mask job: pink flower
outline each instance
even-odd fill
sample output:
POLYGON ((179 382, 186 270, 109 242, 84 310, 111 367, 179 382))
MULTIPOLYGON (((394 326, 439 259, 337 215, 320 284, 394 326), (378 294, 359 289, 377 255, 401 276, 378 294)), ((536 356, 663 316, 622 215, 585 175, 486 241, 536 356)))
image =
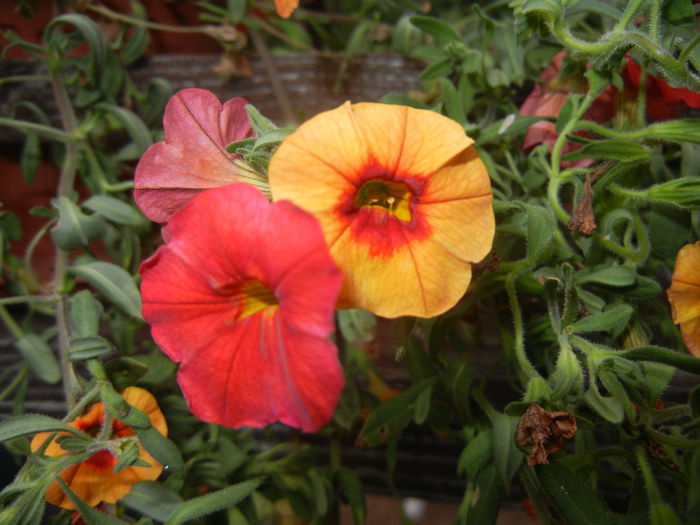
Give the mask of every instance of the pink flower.
POLYGON ((240 161, 240 156, 229 153, 225 150, 229 144, 253 135, 244 106, 248 103, 242 98, 231 99, 222 106, 214 94, 205 90, 192 88, 179 91, 171 98, 166 107, 164 117, 165 140, 154 144, 146 152, 136 167, 134 199, 147 217, 156 222, 167 222, 173 214, 200 191, 238 181, 250 181, 252 175, 240 161))
POLYGON ((232 427, 248 426, 259 427, 278 421, 309 431, 315 431, 330 420, 343 385, 343 377, 335 346, 327 339, 334 329, 333 314, 342 281, 341 274, 329 255, 319 223, 314 217, 287 201, 270 204, 261 192, 245 184, 233 184, 201 193, 170 219, 163 233, 167 243, 141 265, 143 306, 143 316, 151 325, 153 337, 170 358, 179 363, 178 381, 193 413, 205 421, 232 427))

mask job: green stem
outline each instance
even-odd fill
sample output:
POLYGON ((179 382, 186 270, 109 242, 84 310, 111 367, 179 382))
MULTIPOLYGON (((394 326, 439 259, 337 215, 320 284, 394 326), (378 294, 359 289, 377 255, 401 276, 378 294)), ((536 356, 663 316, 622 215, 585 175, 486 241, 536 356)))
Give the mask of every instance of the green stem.
POLYGON ((624 31, 634 16, 635 16, 644 0, 634 0, 629 2, 626 7, 622 17, 615 26, 613 30, 615 32, 619 32, 624 31))
POLYGON ((698 33, 691 41, 681 53, 679 57, 679 61, 685 62, 688 58, 693 50, 700 42, 700 33, 698 33))
POLYGON ((530 362, 525 351, 522 312, 517 297, 515 287, 515 282, 521 272, 512 272, 507 277, 505 281, 505 286, 507 293, 513 318, 514 328, 514 350, 517 361, 526 377, 527 381, 541 376, 530 362))
POLYGON ((622 351, 615 354, 632 361, 648 361, 666 364, 693 374, 700 375, 700 359, 692 356, 673 351, 664 347, 652 346, 645 346, 622 351))
POLYGON ((608 189, 613 193, 623 196, 636 199, 644 199, 648 198, 648 190, 636 190, 620 186, 614 183, 608 185, 608 189))
POLYGON ((22 367, 20 371, 11 382, 0 394, 0 401, 4 401, 25 378, 28 372, 29 368, 26 362, 22 367))
POLYGON ((50 77, 42 75, 17 75, 15 76, 11 76, 0 79, 0 85, 7 83, 16 82, 21 82, 44 81, 48 81, 50 77))
POLYGON ((56 300, 56 296, 32 295, 21 295, 5 298, 0 298, 0 305, 19 304, 35 302, 52 302, 56 300))
POLYGON ((103 6, 90 3, 84 6, 87 8, 106 17, 121 21, 132 25, 139 26, 154 30, 167 32, 193 34, 191 33, 199 33, 209 34, 213 30, 218 27, 209 25, 192 27, 180 26, 175 26, 152 22, 122 14, 111 10, 103 6))
POLYGON ((53 218, 46 222, 34 235, 28 244, 24 254, 23 260, 27 273, 27 278, 32 289, 37 291, 40 287, 40 283, 32 262, 34 252, 41 240, 51 227, 55 224, 57 219, 53 218))
POLYGON ((660 40, 659 27, 661 6, 661 2, 658 0, 652 0, 650 8, 649 21, 649 29, 651 40, 658 45, 660 40))
POLYGON ((71 421, 82 414, 86 406, 99 396, 100 390, 101 385, 97 382, 88 392, 84 394, 76 404, 70 409, 68 413, 63 419, 63 421, 71 421))
POLYGON ((4 306, 0 304, 0 318, 8 329, 16 339, 21 339, 25 335, 23 330, 21 328, 15 321, 4 306))
MULTIPOLYGON (((56 320, 58 332, 59 352, 61 367, 63 375, 63 388, 67 406, 69 410, 74 406, 75 402, 73 383, 73 368, 69 356, 69 347, 68 322, 65 297, 63 293, 63 283, 68 263, 67 254, 56 245, 53 291, 59 298, 56 310, 56 320)), ((51 81, 57 105, 65 131, 71 136, 77 128, 77 120, 68 95, 59 63, 50 67, 51 81)), ((57 193, 58 197, 69 197, 73 190, 77 165, 77 144, 69 141, 66 145, 63 163, 57 193)))
POLYGON ((32 133, 38 135, 47 139, 65 143, 71 142, 72 138, 69 134, 57 129, 37 123, 13 119, 0 117, 0 126, 6 126, 11 127, 25 133, 32 133))
POLYGON ((292 108, 287 91, 279 76, 269 51, 262 37, 257 29, 253 28, 249 28, 250 35, 257 52, 263 63, 272 87, 274 96, 286 122, 287 123, 297 123, 297 119, 292 108))

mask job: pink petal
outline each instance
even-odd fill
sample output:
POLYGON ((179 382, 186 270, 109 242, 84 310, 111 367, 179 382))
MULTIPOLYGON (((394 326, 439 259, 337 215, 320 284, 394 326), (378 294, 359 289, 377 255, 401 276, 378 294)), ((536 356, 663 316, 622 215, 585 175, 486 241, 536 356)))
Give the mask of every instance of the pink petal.
POLYGON ((230 143, 252 136, 252 131, 244 107, 247 103, 243 98, 234 98, 222 105, 212 92, 193 88, 180 91, 171 98, 166 108, 164 118, 165 141, 158 142, 148 149, 136 167, 134 199, 147 216, 157 222, 165 222, 199 191, 227 184, 238 180, 243 172, 232 162, 240 157, 226 152, 226 148, 230 143))

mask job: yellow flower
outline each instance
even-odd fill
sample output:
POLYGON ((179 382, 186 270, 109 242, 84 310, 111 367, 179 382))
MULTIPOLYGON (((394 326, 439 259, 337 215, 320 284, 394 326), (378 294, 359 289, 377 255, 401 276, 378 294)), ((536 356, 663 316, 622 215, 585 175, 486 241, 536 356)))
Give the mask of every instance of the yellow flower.
POLYGON ((673 274, 671 287, 667 291, 667 295, 672 308, 673 323, 680 324, 681 334, 687 348, 691 354, 700 357, 700 240, 694 244, 685 245, 678 253, 673 274))
POLYGON ((269 178, 273 200, 289 200, 315 215, 321 223, 331 254, 344 274, 344 285, 338 304, 340 308, 360 307, 385 317, 408 315, 431 317, 446 311, 462 297, 471 279, 471 264, 480 261, 491 249, 495 226, 490 183, 485 167, 459 124, 434 112, 402 106, 373 103, 345 104, 337 109, 319 114, 304 124, 284 141, 271 160, 269 178))
MULTIPOLYGON (((162 471, 162 466, 139 444, 140 453, 139 459, 149 463, 150 467, 138 466, 127 467, 117 472, 112 471, 118 459, 108 450, 99 450, 83 462, 67 467, 59 475, 71 489, 91 506, 95 506, 102 502, 114 503, 127 494, 133 485, 138 482, 157 479, 162 471)), ((128 387, 120 395, 131 405, 145 412, 151 420, 151 425, 163 435, 167 437, 167 423, 154 397, 147 391, 137 387, 128 387)), ((92 435, 99 432, 104 422, 105 412, 103 402, 98 402, 93 405, 85 415, 67 424, 92 435)), ((64 494, 57 481, 53 481, 45 496, 48 502, 67 509, 75 509, 73 502, 64 494)), ((134 435, 134 429, 114 419, 111 438, 122 438, 134 435)), ((46 448, 44 454, 53 457, 63 456, 71 453, 61 448, 54 438, 46 448)), ((36 451, 52 433, 46 432, 35 435, 31 444, 32 450, 36 451)), ((57 437, 68 433, 59 433, 57 437)))

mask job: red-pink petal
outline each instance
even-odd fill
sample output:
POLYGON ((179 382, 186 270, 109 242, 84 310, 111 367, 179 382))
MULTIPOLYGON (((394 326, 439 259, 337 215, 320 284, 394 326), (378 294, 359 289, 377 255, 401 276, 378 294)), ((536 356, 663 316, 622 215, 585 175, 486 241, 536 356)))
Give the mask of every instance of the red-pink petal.
POLYGON ((158 142, 148 149, 136 167, 134 199, 147 216, 157 222, 165 222, 200 190, 221 186, 238 180, 243 171, 233 163, 239 156, 227 153, 226 147, 231 143, 251 136, 252 132, 244 107, 247 103, 243 98, 234 98, 222 105, 213 93, 205 90, 192 88, 180 91, 171 98, 166 107, 164 118, 165 141, 158 142))
POLYGON ((234 184, 201 193, 169 221, 167 228, 168 243, 142 265, 143 315, 151 325, 154 339, 172 359, 181 363, 178 379, 194 414, 204 420, 228 426, 263 426, 277 420, 307 431, 315 430, 330 420, 343 384, 343 378, 335 347, 326 340, 333 329, 334 306, 341 286, 342 276, 330 257, 318 221, 312 216, 287 202, 271 204, 258 190, 243 184, 234 184), (274 292, 280 304, 239 319, 230 289, 248 279, 257 280, 274 292))

